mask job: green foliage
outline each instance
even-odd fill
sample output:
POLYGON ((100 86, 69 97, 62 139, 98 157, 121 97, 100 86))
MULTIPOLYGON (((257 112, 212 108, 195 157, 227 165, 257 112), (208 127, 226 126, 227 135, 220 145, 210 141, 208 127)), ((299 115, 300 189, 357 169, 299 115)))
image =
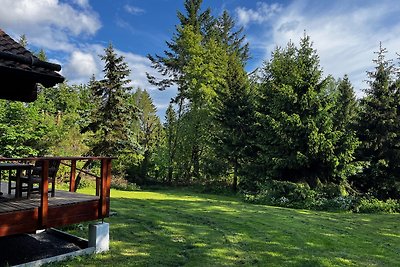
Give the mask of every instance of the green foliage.
POLYGON ((362 175, 355 177, 354 183, 362 192, 370 192, 379 198, 398 198, 400 191, 400 138, 399 134, 400 116, 399 85, 396 76, 398 72, 390 60, 386 60, 385 55, 388 51, 381 46, 377 54, 377 59, 373 60, 376 65, 374 71, 368 72, 370 89, 366 90, 366 95, 361 102, 361 110, 358 125, 358 134, 362 144, 359 151, 359 159, 369 163, 364 169, 362 175))
POLYGON ((284 207, 306 209, 336 211, 358 211, 359 198, 349 195, 344 187, 334 184, 330 184, 322 185, 312 190, 306 183, 295 183, 284 181, 276 181, 272 180, 260 186, 260 191, 256 194, 245 194, 245 200, 254 203, 271 205, 284 207))
POLYGON ((258 105, 258 137, 257 144, 261 147, 260 165, 264 165, 267 177, 275 179, 296 182, 307 182, 310 186, 315 187, 321 183, 334 182, 339 184, 346 181, 346 177, 356 169, 352 165, 354 151, 358 144, 353 132, 349 133, 335 126, 333 117, 335 102, 329 94, 327 87, 329 80, 322 77, 322 71, 319 65, 319 57, 313 48, 309 36, 304 36, 300 42, 300 47, 295 47, 294 43, 289 43, 285 49, 278 48, 273 52, 271 60, 264 65, 258 105))
POLYGON ((260 191, 257 195, 248 195, 247 200, 255 203, 264 204, 274 205, 286 207, 301 208, 310 208, 311 202, 315 199, 316 192, 310 188, 307 184, 295 183, 284 181, 276 181, 272 180, 267 183, 262 185, 260 191))
POLYGON ((250 87, 247 76, 240 61, 236 54, 230 56, 228 63, 229 66, 226 77, 226 87, 218 91, 217 102, 215 110, 215 119, 216 129, 215 140, 213 144, 216 155, 225 160, 229 169, 233 169, 233 191, 237 192, 238 180, 238 176, 242 169, 242 165, 247 163, 247 159, 249 155, 254 148, 251 141, 254 137, 252 131, 255 124, 255 115, 254 102, 251 96, 250 87))
POLYGON ((150 171, 155 167, 152 158, 153 155, 156 151, 157 147, 161 141, 161 123, 156 113, 157 110, 150 96, 146 90, 137 89, 132 99, 134 103, 133 105, 139 109, 137 121, 133 125, 132 133, 135 133, 137 142, 139 146, 137 151, 142 157, 139 168, 139 172, 134 175, 134 177, 139 177, 140 180, 147 180, 150 171))
POLYGON ((369 198, 361 198, 360 202, 359 203, 355 209, 356 212, 363 213, 399 213, 400 211, 400 201, 398 200, 388 199, 385 201, 377 199, 373 197, 369 198))
POLYGON ((2 111, 0 117, 0 154, 7 157, 17 157, 41 155, 48 153, 49 149, 53 144, 52 136, 54 132, 55 124, 54 118, 52 115, 42 111, 33 104, 26 105, 22 103, 2 100, 0 103, 0 110, 2 111))
POLYGON ((111 188, 123 191, 135 191, 140 190, 140 187, 135 184, 128 181, 123 177, 119 176, 114 176, 112 180, 111 181, 111 188))
POLYGON ((96 155, 115 156, 119 155, 123 150, 131 150, 136 146, 131 133, 131 122, 135 119, 136 108, 128 103, 130 86, 128 86, 130 80, 127 78, 130 73, 130 71, 122 56, 117 56, 111 43, 105 50, 105 55, 100 57, 105 62, 104 73, 104 79, 100 81, 91 81, 90 87, 97 104, 92 114, 92 120, 86 130, 91 130, 97 134, 96 138, 91 145, 91 152, 96 155))

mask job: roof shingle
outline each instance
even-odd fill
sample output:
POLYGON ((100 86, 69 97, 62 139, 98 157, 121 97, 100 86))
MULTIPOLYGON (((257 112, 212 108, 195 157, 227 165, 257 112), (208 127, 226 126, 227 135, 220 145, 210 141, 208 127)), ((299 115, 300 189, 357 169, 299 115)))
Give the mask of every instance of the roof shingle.
POLYGON ((14 89, 5 88, 4 90, 0 90, 0 98, 19 100, 27 99, 26 94, 35 94, 36 88, 36 83, 39 83, 46 87, 51 87, 64 81, 64 77, 55 71, 61 71, 61 66, 56 64, 51 63, 40 60, 34 55, 0 29, 0 83, 13 84, 19 89, 20 93, 10 91, 14 89), (30 86, 30 89, 25 88, 30 86))

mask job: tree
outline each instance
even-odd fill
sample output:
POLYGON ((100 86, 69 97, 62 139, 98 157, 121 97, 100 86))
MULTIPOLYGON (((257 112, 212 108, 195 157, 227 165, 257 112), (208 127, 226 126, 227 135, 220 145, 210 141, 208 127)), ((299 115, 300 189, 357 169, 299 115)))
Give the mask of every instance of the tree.
POLYGON ((134 132, 137 134, 137 141, 139 145, 141 154, 143 155, 143 159, 140 165, 140 175, 142 179, 146 180, 148 175, 150 162, 151 157, 160 141, 161 128, 161 124, 159 119, 156 113, 157 110, 150 96, 146 90, 142 90, 138 88, 133 97, 135 102, 135 106, 139 109, 136 128, 134 132))
POLYGON ((250 150, 252 150, 251 142, 252 138, 252 128, 255 121, 254 106, 251 96, 250 87, 247 74, 244 70, 240 59, 236 54, 232 54, 229 58, 229 66, 226 77, 226 87, 222 90, 220 90, 217 99, 218 102, 216 110, 215 119, 218 125, 217 128, 216 140, 214 144, 217 155, 227 160, 228 164, 233 170, 233 178, 232 189, 236 193, 238 185, 238 175, 242 166, 245 162, 250 150))
POLYGON ((357 117, 358 106, 354 91, 348 76, 346 74, 343 78, 339 80, 337 88, 336 110, 334 118, 337 128, 342 129, 346 129, 351 126, 354 126, 355 121, 357 117))
POLYGON ((22 47, 27 48, 28 44, 28 42, 25 34, 24 34, 22 35, 21 35, 19 40, 18 42, 22 47))
POLYGON ((371 191, 379 198, 397 197, 400 191, 398 184, 400 180, 400 146, 399 133, 400 113, 399 115, 400 104, 398 96, 399 92, 398 87, 395 80, 396 70, 391 60, 385 58, 387 51, 381 44, 377 54, 377 58, 373 61, 376 65, 374 71, 367 72, 369 79, 369 89, 366 90, 366 95, 361 102, 361 109, 358 127, 358 134, 362 143, 359 153, 360 159, 370 163, 368 167, 364 168, 363 173, 356 182, 359 188, 365 192, 371 191))
POLYGON ((91 130, 96 132, 97 138, 91 146, 92 153, 96 155, 112 156, 116 156, 120 153, 133 150, 135 144, 131 130, 131 123, 136 117, 136 108, 127 101, 129 97, 129 92, 132 88, 127 85, 131 82, 128 78, 130 71, 122 56, 117 56, 111 43, 105 50, 105 54, 100 57, 105 62, 104 73, 104 79, 99 81, 91 81, 91 88, 94 97, 98 104, 92 114, 92 121, 83 131, 91 130))
POLYGON ((165 56, 154 55, 156 56, 147 55, 149 59, 152 63, 152 67, 158 71, 164 78, 159 79, 147 73, 147 76, 150 83, 156 86, 161 90, 164 90, 174 84, 178 86, 178 94, 175 100, 175 102, 183 101, 186 97, 185 92, 185 87, 182 80, 182 76, 184 75, 183 70, 187 62, 187 51, 181 49, 179 42, 182 38, 182 31, 187 26, 191 26, 192 31, 196 34, 198 34, 204 37, 208 31, 201 30, 203 29, 209 28, 210 21, 212 21, 211 12, 208 8, 205 12, 201 12, 201 5, 204 0, 185 0, 184 6, 186 14, 184 14, 178 11, 177 14, 180 24, 176 28, 176 32, 173 36, 171 41, 166 42, 169 51, 165 51, 165 56))
POLYGON ((322 77, 322 71, 319 65, 319 58, 311 43, 309 36, 305 35, 301 40, 298 48, 290 41, 285 49, 278 48, 273 52, 271 60, 264 66, 258 106, 258 117, 260 125, 258 129, 258 139, 257 143, 261 149, 260 164, 265 166, 265 170, 268 179, 286 180, 296 182, 307 182, 310 186, 314 187, 321 183, 333 182, 340 183, 345 177, 347 162, 352 160, 354 149, 354 143, 347 144, 338 150, 339 143, 343 134, 340 130, 335 130, 332 116, 334 105, 327 91, 328 80, 322 77))
POLYGON ((239 30, 235 31, 235 23, 229 14, 225 9, 223 13, 218 19, 214 27, 217 29, 217 39, 222 43, 229 54, 236 54, 239 58, 241 62, 245 65, 247 61, 250 57, 249 52, 249 43, 244 43, 246 37, 243 33, 243 27, 239 28, 239 30))
POLYGON ((170 185, 171 184, 173 179, 174 167, 175 158, 177 142, 177 116, 172 104, 169 104, 169 105, 166 111, 165 119, 164 128, 166 139, 166 146, 168 161, 167 159, 168 164, 167 169, 167 181, 170 185))

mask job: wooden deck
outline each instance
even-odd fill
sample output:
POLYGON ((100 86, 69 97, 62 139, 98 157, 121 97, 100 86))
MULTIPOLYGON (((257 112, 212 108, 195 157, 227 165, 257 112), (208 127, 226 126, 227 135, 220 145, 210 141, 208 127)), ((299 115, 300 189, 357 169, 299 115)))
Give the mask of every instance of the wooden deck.
MULTIPOLYGON (((13 189, 10 195, 7 194, 8 190, 8 184, 5 182, 1 182, 1 191, 3 194, 0 199, 0 213, 27 210, 38 208, 40 207, 40 198, 39 194, 33 194, 31 199, 26 199, 26 193, 24 194, 22 199, 15 199, 15 194, 13 189)), ((97 201, 100 199, 99 196, 94 196, 72 192, 64 191, 60 190, 56 190, 55 197, 49 197, 48 202, 49 207, 61 206, 74 204, 93 201, 97 201)))
POLYGON ((9 235, 34 232, 37 230, 53 227, 63 226, 77 223, 102 219, 109 216, 110 198, 111 164, 112 158, 108 157, 41 157, 37 158, 0 158, 0 162, 33 162, 42 161, 41 182, 41 186, 38 195, 32 195, 29 200, 24 192, 17 200, 14 190, 8 196, 8 183, 4 182, 0 183, 2 195, 0 198, 0 237, 9 235), (63 164, 70 167, 69 192, 57 190, 54 197, 51 197, 48 190, 49 178, 49 162, 52 160, 58 160, 63 164), (82 172, 96 178, 96 195, 94 196, 76 193, 82 172), (93 161, 100 161, 100 176, 93 174, 83 168, 77 168, 77 161, 85 161, 84 166, 93 161))
MULTIPOLYGON (((7 193, 7 183, 1 181, 1 191, 3 194, 0 198, 0 237, 14 234, 30 232, 51 227, 63 226, 71 224, 100 219, 102 218, 101 205, 101 201, 99 196, 94 196, 72 192, 57 190, 54 197, 48 197, 47 220, 44 222, 40 215, 41 211, 41 199, 39 194, 33 194, 31 199, 27 199, 25 194, 21 199, 16 199, 13 190, 9 196, 7 193)), ((106 199, 107 207, 109 206, 109 198, 106 199)), ((109 209, 107 208, 106 214, 108 215, 109 209)))

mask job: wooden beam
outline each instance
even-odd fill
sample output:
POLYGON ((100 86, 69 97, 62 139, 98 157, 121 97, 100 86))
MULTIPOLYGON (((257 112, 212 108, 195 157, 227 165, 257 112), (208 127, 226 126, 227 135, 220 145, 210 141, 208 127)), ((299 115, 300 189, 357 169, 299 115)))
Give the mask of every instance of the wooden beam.
POLYGON ((70 176, 69 191, 71 192, 75 192, 75 186, 76 170, 76 160, 71 160, 71 171, 70 176))
POLYGON ((47 225, 48 215, 48 178, 49 164, 49 160, 43 160, 42 167, 42 182, 40 188, 41 199, 39 213, 39 221, 40 227, 41 229, 45 229, 47 225))
POLYGON ((100 207, 99 214, 101 219, 107 217, 107 204, 108 206, 107 199, 109 194, 109 190, 110 190, 108 185, 111 174, 111 170, 109 170, 111 167, 111 160, 106 159, 102 159, 101 162, 101 166, 100 195, 100 202, 99 209, 100 207))
POLYGON ((112 159, 108 158, 107 160, 106 158, 107 164, 107 173, 106 192, 106 196, 109 197, 110 197, 111 180, 112 161, 112 159))

